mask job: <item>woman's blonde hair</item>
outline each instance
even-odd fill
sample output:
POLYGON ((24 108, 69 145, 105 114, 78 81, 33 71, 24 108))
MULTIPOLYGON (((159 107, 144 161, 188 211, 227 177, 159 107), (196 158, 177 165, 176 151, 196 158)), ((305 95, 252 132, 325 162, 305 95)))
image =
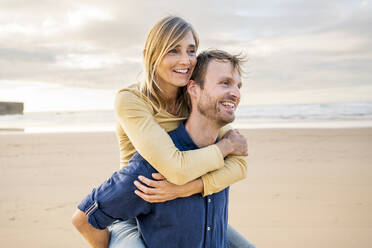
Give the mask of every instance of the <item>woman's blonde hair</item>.
MULTIPOLYGON (((144 60, 144 80, 141 84, 141 91, 159 108, 167 109, 167 102, 163 93, 156 81, 156 71, 163 57, 180 41, 184 38, 190 30, 195 41, 195 49, 197 49, 199 44, 199 38, 192 26, 182 18, 175 16, 167 16, 153 26, 148 35, 145 43, 144 60)), ((177 101, 177 114, 179 114, 184 103, 183 91, 180 89, 177 101)))

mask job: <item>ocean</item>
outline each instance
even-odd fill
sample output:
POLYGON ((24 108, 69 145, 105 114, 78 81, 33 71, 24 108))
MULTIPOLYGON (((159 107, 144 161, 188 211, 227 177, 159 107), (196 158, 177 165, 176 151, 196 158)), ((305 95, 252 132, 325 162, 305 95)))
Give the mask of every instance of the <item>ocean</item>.
MULTIPOLYGON (((253 129, 272 128, 341 128, 372 127, 372 102, 344 102, 342 103, 306 104, 276 105, 243 105, 239 106, 236 112, 236 118, 232 125, 236 128, 249 128, 253 129)), ((99 110, 95 111, 69 111, 47 112, 27 112, 22 115, 6 115, 0 116, 0 132, 21 132, 32 133, 55 132, 83 132, 106 131, 114 131, 116 124, 114 110, 99 110)))

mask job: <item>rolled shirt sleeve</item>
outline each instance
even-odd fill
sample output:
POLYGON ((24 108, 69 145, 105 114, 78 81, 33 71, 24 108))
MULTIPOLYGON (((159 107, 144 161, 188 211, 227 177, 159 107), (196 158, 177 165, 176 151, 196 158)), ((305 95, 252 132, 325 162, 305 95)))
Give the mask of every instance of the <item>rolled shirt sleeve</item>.
POLYGON ((136 170, 136 165, 132 166, 127 166, 116 172, 106 181, 96 188, 87 196, 83 200, 77 207, 86 214, 88 218, 88 222, 97 229, 104 229, 116 220, 126 220, 137 216, 141 214, 145 214, 149 212, 151 207, 151 204, 145 201, 135 194, 134 192, 136 188, 133 183, 137 178, 140 173, 147 177, 151 177, 151 173, 144 171, 136 170))

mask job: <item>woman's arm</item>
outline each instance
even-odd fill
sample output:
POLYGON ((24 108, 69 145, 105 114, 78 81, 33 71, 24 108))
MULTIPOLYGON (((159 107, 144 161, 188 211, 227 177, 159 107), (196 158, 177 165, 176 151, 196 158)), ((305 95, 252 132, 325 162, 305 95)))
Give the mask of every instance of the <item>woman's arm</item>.
POLYGON ((206 174, 201 177, 203 182, 203 197, 220 191, 231 185, 236 182, 246 178, 247 172, 247 164, 245 158, 241 156, 231 156, 226 159, 224 167, 214 171, 206 174))
MULTIPOLYGON (((115 110, 118 121, 136 150, 144 158, 158 171, 167 178, 167 180, 177 185, 181 185, 193 180, 208 172, 224 167, 224 162, 223 155, 217 145, 212 145, 201 149, 190 151, 179 151, 165 130, 159 125, 155 119, 153 110, 150 104, 140 97, 129 91, 122 91, 117 94, 115 105, 115 110)), ((174 121, 179 122, 176 118, 174 121)))
MULTIPOLYGON (((201 176, 204 185, 203 190, 203 196, 209 195, 220 191, 236 182, 246 178, 247 172, 247 167, 246 156, 249 154, 240 154, 245 156, 230 155, 226 157, 224 163, 224 167, 208 173, 201 176)), ((230 138, 231 135, 237 135, 234 140, 243 139, 245 140, 244 136, 240 134, 238 130, 232 130, 232 126, 228 125, 220 129, 219 137, 230 138)), ((243 150, 248 150, 247 146, 240 148, 243 150)))
MULTIPOLYGON (((115 104, 115 109, 117 117, 122 127, 137 151, 156 169, 170 182, 177 185, 181 185, 191 181, 205 174, 203 183, 205 192, 210 192, 218 189, 227 183, 231 183, 239 180, 245 176, 241 174, 242 168, 246 167, 245 161, 233 156, 226 160, 227 169, 231 172, 226 175, 232 178, 220 177, 220 172, 214 181, 214 175, 206 176, 208 172, 217 170, 224 167, 225 163, 222 153, 216 144, 196 150, 188 151, 179 151, 175 146, 172 140, 162 127, 156 122, 153 110, 150 104, 144 99, 132 92, 128 91, 121 91, 117 96, 115 104)), ((227 131, 222 131, 222 136, 227 131)))
MULTIPOLYGON (((186 197, 193 194, 201 193, 205 196, 218 192, 238 181, 246 177, 247 169, 247 164, 244 156, 230 156, 225 159, 225 165, 224 167, 204 175, 200 178, 194 180, 183 185, 175 185, 169 182, 159 174, 153 174, 153 180, 145 177, 140 177, 136 185, 138 189, 135 193, 147 202, 162 202, 172 200, 179 197, 186 197)), ((225 136, 233 134, 241 137, 238 138, 245 138, 236 130, 232 131, 230 125, 221 130, 220 135, 222 135, 228 130, 229 130, 225 136)))
POLYGON ((203 181, 199 178, 187 183, 183 185, 177 185, 173 184, 168 181, 159 173, 153 173, 152 177, 156 180, 153 180, 140 175, 139 180, 134 182, 135 186, 140 190, 135 190, 135 194, 136 194, 144 200, 152 203, 169 201, 181 197, 187 197, 191 195, 203 192, 203 181))

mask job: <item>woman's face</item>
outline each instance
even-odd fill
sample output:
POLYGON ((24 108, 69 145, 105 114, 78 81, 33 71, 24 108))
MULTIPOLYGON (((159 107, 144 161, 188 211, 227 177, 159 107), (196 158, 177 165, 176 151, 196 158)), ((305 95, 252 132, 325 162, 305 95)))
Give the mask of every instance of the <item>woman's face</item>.
POLYGON ((196 63, 196 53, 195 40, 190 30, 181 41, 177 43, 175 47, 170 50, 161 60, 156 72, 156 79, 159 86, 164 91, 168 94, 172 94, 172 92, 177 92, 179 87, 185 86, 188 82, 190 78, 196 63))

